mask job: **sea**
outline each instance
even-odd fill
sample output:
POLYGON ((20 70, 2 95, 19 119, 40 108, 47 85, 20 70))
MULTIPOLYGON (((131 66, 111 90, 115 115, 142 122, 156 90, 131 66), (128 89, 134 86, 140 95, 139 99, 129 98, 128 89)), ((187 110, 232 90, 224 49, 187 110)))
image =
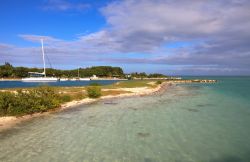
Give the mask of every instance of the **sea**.
POLYGON ((91 80, 89 81, 65 81, 47 82, 31 82, 13 81, 0 81, 0 89, 9 88, 25 88, 29 87, 46 86, 65 86, 69 87, 76 86, 85 86, 89 85, 93 83, 97 83, 101 85, 106 85, 114 83, 118 81, 119 80, 91 80))
POLYGON ((218 83, 204 84, 179 84, 171 86, 162 94, 105 100, 101 100, 96 103, 85 105, 81 105, 71 109, 41 117, 34 118, 31 120, 18 124, 11 129, 0 132, 0 161, 7 162, 42 162, 46 161, 59 162, 65 161, 70 162, 164 162, 250 162, 250 77, 205 77, 205 78, 218 80, 218 83))

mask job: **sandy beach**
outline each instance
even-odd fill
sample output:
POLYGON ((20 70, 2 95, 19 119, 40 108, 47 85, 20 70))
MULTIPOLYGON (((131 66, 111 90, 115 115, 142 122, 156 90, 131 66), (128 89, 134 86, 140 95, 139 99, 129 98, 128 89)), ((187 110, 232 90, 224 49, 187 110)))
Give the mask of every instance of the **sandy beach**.
POLYGON ((54 113, 65 110, 66 109, 73 108, 76 106, 84 104, 88 104, 96 102, 100 100, 110 99, 117 98, 127 97, 136 96, 140 96, 151 95, 164 92, 167 88, 168 87, 172 85, 172 83, 167 82, 163 82, 163 83, 154 88, 145 87, 131 88, 118 88, 114 90, 121 91, 126 91, 129 93, 125 93, 117 95, 111 95, 103 96, 99 98, 95 99, 87 98, 77 101, 73 101, 60 105, 62 106, 58 108, 51 111, 41 113, 37 113, 29 115, 26 115, 19 117, 12 116, 0 117, 0 131, 2 131, 8 129, 17 124, 21 122, 26 121, 33 118, 51 114, 52 113, 54 113))

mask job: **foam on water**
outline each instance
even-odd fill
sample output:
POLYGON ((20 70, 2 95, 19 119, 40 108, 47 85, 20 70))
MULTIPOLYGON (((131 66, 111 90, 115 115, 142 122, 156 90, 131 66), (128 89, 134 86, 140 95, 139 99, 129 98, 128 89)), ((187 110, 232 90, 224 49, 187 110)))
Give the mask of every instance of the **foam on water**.
MULTIPOLYGON (((37 161, 108 161, 137 161, 150 162, 157 161, 190 162, 241 162, 250 161, 250 117, 249 96, 244 92, 237 93, 238 88, 242 86, 231 88, 225 85, 237 86, 237 82, 232 84, 230 79, 223 79, 218 84, 206 85, 199 84, 173 86, 163 95, 117 99, 110 101, 101 101, 96 104, 81 106, 74 109, 31 120, 18 125, 10 130, 0 133, 0 161, 16 161, 20 162, 37 161), (233 91, 238 94, 233 95, 233 91)), ((249 82, 244 83, 249 86, 249 82)))

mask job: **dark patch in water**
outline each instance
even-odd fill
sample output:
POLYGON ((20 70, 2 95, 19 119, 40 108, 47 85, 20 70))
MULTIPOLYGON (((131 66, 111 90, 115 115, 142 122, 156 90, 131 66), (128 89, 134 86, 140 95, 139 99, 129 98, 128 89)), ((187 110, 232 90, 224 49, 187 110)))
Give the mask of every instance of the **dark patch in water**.
POLYGON ((60 116, 56 118, 64 120, 66 119, 67 120, 72 119, 70 117, 66 117, 60 116))
POLYGON ((201 86, 197 86, 191 85, 193 86, 184 87, 190 90, 198 90, 202 88, 201 86))
POLYGON ((153 162, 153 159, 149 158, 144 158, 144 162, 153 162))
POLYGON ((188 111, 193 112, 199 112, 199 110, 195 109, 187 109, 188 111))
POLYGON ((88 126, 93 127, 97 127, 97 125, 95 124, 88 124, 88 126))
POLYGON ((104 104, 111 105, 117 105, 119 103, 111 102, 104 102, 104 104))
POLYGON ((3 124, 0 124, 0 126, 3 126, 3 124))
POLYGON ((138 109, 133 107, 129 107, 127 108, 135 111, 138 109))
POLYGON ((144 133, 140 132, 136 134, 140 137, 144 137, 142 138, 150 136, 150 133, 144 133))
POLYGON ((214 105, 212 104, 199 104, 195 106, 199 107, 209 107, 214 105))
POLYGON ((137 121, 133 121, 133 124, 137 124, 138 122, 137 121))
POLYGON ((96 117, 94 115, 92 116, 87 117, 90 118, 90 119, 96 117))

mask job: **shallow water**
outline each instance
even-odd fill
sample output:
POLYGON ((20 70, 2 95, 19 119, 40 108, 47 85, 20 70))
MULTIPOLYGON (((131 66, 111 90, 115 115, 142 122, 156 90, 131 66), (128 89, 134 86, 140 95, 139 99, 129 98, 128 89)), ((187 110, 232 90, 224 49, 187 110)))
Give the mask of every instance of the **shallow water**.
POLYGON ((183 162, 245 162, 250 161, 250 96, 249 98, 250 78, 220 78, 219 82, 215 84, 192 84, 172 86, 166 93, 157 96, 135 97, 105 101, 101 101, 95 104, 80 106, 76 108, 44 117, 36 118, 18 125, 12 129, 0 133, 0 161, 16 161, 21 162, 38 161, 51 161, 55 162, 68 161, 133 161, 151 162, 156 161, 183 162))

